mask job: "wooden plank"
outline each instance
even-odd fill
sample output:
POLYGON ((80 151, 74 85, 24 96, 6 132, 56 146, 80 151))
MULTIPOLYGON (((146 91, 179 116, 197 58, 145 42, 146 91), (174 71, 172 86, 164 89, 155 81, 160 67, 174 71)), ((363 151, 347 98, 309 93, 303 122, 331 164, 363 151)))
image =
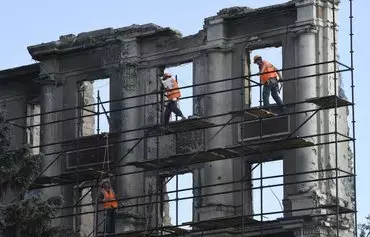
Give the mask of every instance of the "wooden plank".
POLYGON ((214 126, 215 124, 202 119, 196 118, 192 118, 194 119, 189 119, 172 122, 169 123, 168 128, 169 129, 165 129, 163 123, 162 125, 158 125, 150 126, 145 128, 146 130, 147 135, 152 136, 156 136, 169 134, 188 131, 191 130, 208 128, 214 126))
POLYGON ((277 116, 277 114, 262 108, 257 107, 253 107, 253 108, 246 109, 243 114, 243 111, 237 111, 236 114, 238 116, 244 116, 244 120, 246 121, 253 120, 261 118, 268 118, 272 117, 277 116))
POLYGON ((301 138, 294 138, 292 139, 287 139, 283 142, 279 143, 279 146, 277 147, 270 148, 272 151, 277 150, 283 150, 299 148, 307 147, 312 146, 315 144, 313 143, 301 138))
POLYGON ((211 152, 212 152, 217 154, 226 158, 232 158, 240 156, 238 155, 240 154, 236 152, 228 149, 220 148, 216 148, 218 149, 212 149, 208 151, 211 152))
MULTIPOLYGON (((259 141, 248 142, 244 143, 243 146, 241 144, 234 146, 227 147, 227 149, 237 153, 241 155, 242 153, 244 156, 255 155, 261 153, 274 152, 284 150, 294 149, 312 146, 315 144, 306 140, 301 138, 296 137, 294 138, 284 139, 268 141, 264 140, 266 142, 262 143, 262 147, 258 142, 259 141)), ((260 162, 255 159, 251 159, 253 160, 248 160, 253 163, 258 162, 260 162)), ((271 161, 271 159, 268 159, 264 158, 263 161, 271 161)), ((276 159, 281 159, 278 157, 276 157, 276 159)))
POLYGON ((185 234, 189 233, 189 230, 188 230, 181 228, 173 226, 164 226, 166 227, 162 227, 161 230, 175 233, 176 234, 185 234))
POLYGON ((338 108, 341 107, 352 105, 352 103, 344 99, 334 95, 330 95, 330 96, 321 97, 317 97, 309 99, 306 100, 306 102, 315 104, 326 109, 330 109, 335 108, 335 104, 337 101, 337 106, 338 108))
MULTIPOLYGON (((224 159, 226 157, 225 156, 218 154, 214 152, 210 152, 206 151, 206 152, 191 153, 185 154, 180 154, 172 156, 167 158, 163 158, 158 160, 154 160, 139 162, 132 162, 128 163, 128 165, 132 165, 138 167, 138 168, 149 169, 154 169, 158 168, 160 169, 180 167, 183 165, 190 165, 196 163, 202 163, 207 162, 224 159)), ((216 151, 220 152, 221 148, 216 151)), ((231 153, 234 154, 235 156, 235 153, 231 153)))
POLYGON ((276 116, 277 114, 271 112, 267 110, 259 108, 252 108, 252 109, 245 111, 245 112, 244 116, 246 120, 249 120, 259 118, 267 118, 276 116))

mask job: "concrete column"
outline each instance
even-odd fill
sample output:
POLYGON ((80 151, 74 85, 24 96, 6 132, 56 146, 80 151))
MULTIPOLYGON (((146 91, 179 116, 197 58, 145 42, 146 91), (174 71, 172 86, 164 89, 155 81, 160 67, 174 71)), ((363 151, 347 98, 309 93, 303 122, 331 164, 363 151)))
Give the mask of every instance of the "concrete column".
MULTIPOLYGON (((56 75, 50 75, 42 81, 41 100, 40 104, 41 106, 41 120, 40 135, 41 153, 46 154, 45 157, 44 166, 46 167, 58 157, 60 157, 44 172, 44 176, 56 176, 61 174, 62 168, 62 164, 64 156, 60 154, 62 148, 60 144, 43 146, 44 145, 59 142, 62 140, 63 131, 61 122, 57 123, 45 124, 46 123, 54 122, 62 119, 61 112, 57 112, 45 114, 45 113, 57 110, 62 109, 63 97, 62 91, 62 87, 56 83, 56 75), (57 154, 48 155, 48 153, 55 153, 57 154)), ((62 192, 62 186, 56 186, 54 187, 42 189, 44 196, 49 197, 63 193, 62 192)), ((58 219, 53 222, 57 225, 64 224, 64 219, 58 219)))
MULTIPOLYGON (((291 68, 297 66, 296 55, 297 55, 296 50, 297 50, 296 43, 297 39, 288 35, 283 42, 282 50, 283 54, 283 68, 291 68)), ((288 150, 284 152, 283 163, 283 174, 292 174, 296 172, 296 163, 299 163, 300 161, 296 159, 295 150, 288 150)), ((293 103, 295 102, 295 95, 296 81, 289 81, 284 83, 283 97, 286 104, 293 103)), ((283 185, 284 193, 284 198, 283 200, 284 210, 291 210, 292 208, 291 202, 289 196, 296 193, 296 185, 283 185)), ((296 78, 297 74, 295 70, 284 70, 282 73, 283 78, 290 79, 296 78)), ((284 183, 293 183, 297 181, 295 176, 289 175, 291 176, 284 176, 284 183)), ((291 216, 292 213, 288 212, 283 214, 285 216, 291 216)), ((293 129, 295 124, 295 120, 292 119, 291 122, 293 129)), ((293 118, 293 116, 290 117, 293 118)))
MULTIPOLYGON (((208 75, 208 71, 207 56, 208 55, 204 54, 199 57, 194 59, 193 62, 193 84, 197 84, 204 83, 207 81, 208 75)), ((204 115, 205 108, 204 104, 205 98, 206 97, 202 95, 206 92, 206 86, 197 86, 193 88, 193 95, 198 97, 193 98, 193 104, 194 104, 193 108, 194 114, 203 117, 204 115)))
MULTIPOLYGON (((249 104, 249 88, 242 88, 249 85, 249 81, 242 77, 249 74, 248 59, 249 55, 246 55, 246 46, 246 43, 236 44, 232 53, 232 73, 231 77, 236 78, 240 77, 239 79, 231 80, 232 88, 238 89, 232 91, 232 110, 237 111, 245 109, 250 106, 249 104)), ((234 204, 236 208, 237 206, 236 212, 238 215, 242 215, 242 209, 240 208, 243 204, 244 211, 244 215, 252 214, 253 210, 252 195, 252 190, 246 190, 243 194, 243 201, 242 198, 241 192, 237 192, 233 193, 234 204)), ((250 171, 251 167, 245 163, 248 157, 245 157, 243 162, 240 158, 232 159, 233 165, 233 177, 234 181, 239 181, 242 179, 251 179, 252 176, 250 171)), ((232 136, 229 138, 233 140, 233 144, 238 144, 239 140, 240 124, 231 124, 232 132, 232 136)), ((233 184, 235 190, 241 190, 242 188, 241 181, 233 184)), ((243 181, 243 186, 250 189, 252 184, 251 181, 243 181)), ((238 118, 242 121, 241 117, 238 118)))
MULTIPOLYGON (((193 60, 193 84, 206 83, 208 76, 208 67, 207 56, 208 55, 204 54, 193 60)), ((198 97, 193 98, 193 108, 194 114, 204 118, 205 115, 205 104, 206 96, 202 95, 206 92, 206 86, 197 86, 193 88, 193 95, 198 97)), ((204 185, 204 177, 205 171, 204 167, 199 169, 193 170, 193 187, 195 188, 193 191, 193 195, 196 196, 204 195, 204 188, 200 187, 204 185)), ((199 221, 201 217, 200 218, 200 213, 204 204, 202 197, 194 197, 193 202, 193 221, 199 221)))
MULTIPOLYGON (((62 116, 63 120, 68 119, 68 120, 62 122, 63 132, 63 140, 74 140, 83 135, 84 134, 78 134, 80 129, 83 127, 83 123, 78 119, 78 115, 79 109, 76 108, 80 105, 78 99, 79 99, 80 83, 80 77, 65 76, 63 84, 63 108, 68 110, 63 111, 62 116), (76 109, 69 109, 74 108, 76 109)), ((79 184, 75 183, 71 185, 63 185, 63 194, 65 205, 73 206, 76 201, 79 200, 81 193, 78 186, 79 184), (75 192, 75 195, 70 195, 75 192)), ((85 219, 89 219, 88 215, 78 215, 72 218, 66 218, 70 225, 74 225, 77 232, 81 227, 77 224, 85 219)), ((62 163, 62 172, 66 171, 67 165, 67 160, 63 158, 62 163)), ((64 215, 69 215, 73 214, 73 209, 63 209, 64 215)), ((82 161, 77 161, 79 164, 82 161)))
MULTIPOLYGON (((196 72, 200 75, 205 72, 207 82, 220 80, 232 77, 233 67, 233 55, 230 49, 226 48, 225 35, 226 29, 222 19, 207 21, 207 44, 214 47, 212 50, 207 51, 206 66, 206 71, 200 71, 202 66, 201 61, 195 66, 196 72), (200 68, 196 69, 199 64, 200 68)), ((220 217, 230 216, 235 214, 233 193, 223 194, 216 194, 222 192, 233 191, 234 185, 221 185, 201 189, 202 194, 211 195, 202 198, 201 203, 197 217, 200 220, 205 220, 220 217)), ((232 159, 224 160, 206 163, 201 173, 198 177, 204 177, 202 185, 211 185, 233 181, 234 177, 233 172, 234 164, 232 159)), ((235 107, 233 97, 239 94, 232 91, 208 95, 204 95, 203 110, 205 117, 225 113, 230 111, 235 107)), ((234 137, 232 126, 220 127, 208 129, 205 135, 205 149, 220 148, 230 145, 234 142, 234 137)), ((231 89, 233 84, 230 80, 222 82, 210 84, 204 87, 205 92, 214 92, 222 90, 231 89)), ((220 116, 208 120, 216 124, 224 124, 230 121, 231 116, 220 116)))
MULTIPOLYGON (((171 220, 169 210, 169 202, 163 202, 160 204, 155 204, 156 201, 164 200, 163 201, 170 199, 167 194, 161 194, 166 192, 167 187, 163 185, 166 179, 162 178, 156 179, 157 171, 145 173, 145 195, 149 195, 145 200, 145 210, 143 210, 145 214, 145 225, 149 228, 154 228, 161 224, 165 225, 169 225, 171 220)), ((154 159, 168 157, 176 153, 176 139, 174 135, 168 135, 164 136, 160 136, 144 139, 144 155, 141 159, 148 160, 152 160, 154 159)), ((161 105, 156 103, 160 101, 160 95, 156 94, 147 96, 143 97, 145 104, 151 104, 153 105, 148 105, 143 108, 144 113, 143 114, 145 126, 153 126, 162 123, 162 116, 164 111, 161 110, 161 105)), ((143 83, 141 93, 152 93, 159 90, 161 83, 158 76, 159 74, 159 68, 154 67, 149 69, 145 67, 138 70, 138 75, 139 81, 143 83)))
MULTIPOLYGON (((306 32, 299 35, 297 40, 298 54, 298 66, 301 66, 316 63, 315 32, 306 32)), ((296 158, 299 162, 296 163, 296 172, 304 172, 317 170, 318 164, 317 147, 311 147, 297 150, 296 158)), ((316 77, 309 77, 307 78, 296 80, 296 101, 303 101, 307 99, 317 97, 316 81, 316 77)), ((318 133, 317 116, 314 116, 307 121, 306 121, 312 113, 306 113, 302 114, 298 114, 296 118, 296 128, 305 122, 306 122, 297 132, 297 136, 305 136, 314 135, 318 133)), ((316 66, 310 66, 297 69, 297 73, 298 77, 312 75, 316 73, 316 66)), ((298 184, 297 192, 306 192, 317 186, 317 183, 313 182, 298 184)), ((310 173, 312 174, 299 175, 297 179, 299 181, 303 181, 317 178, 317 173, 310 173)), ((306 110, 315 109, 315 106, 309 103, 305 103, 300 105, 299 106, 299 110, 306 110)), ((317 138, 315 137, 308 139, 315 143, 316 143, 317 138)))
POLYGON ((80 220, 80 227, 79 227, 81 234, 81 236, 88 236, 94 229, 95 222, 94 221, 94 204, 90 205, 96 201, 92 198, 92 195, 89 187, 85 188, 82 188, 81 191, 80 195, 82 196, 87 195, 82 199, 81 204, 81 205, 85 205, 80 208, 79 209, 80 213, 88 213, 89 214, 83 214, 83 216, 80 220), (90 213, 87 212, 92 212, 90 213))
MULTIPOLYGON (((217 50, 208 52, 208 81, 214 81, 232 77, 231 76, 231 53, 223 50, 217 50)), ((205 175, 204 185, 210 185, 220 183, 229 182, 233 180, 233 160, 222 160, 220 161, 211 162, 206 164, 204 169, 205 175)), ((222 114, 229 111, 232 106, 232 100, 233 92, 229 91, 205 96, 205 116, 209 116, 213 115, 222 114)), ((220 194, 204 197, 206 207, 207 206, 221 206, 216 210, 221 210, 217 212, 212 208, 211 216, 205 217, 206 218, 231 215, 234 212, 233 207, 233 194, 220 194)), ((221 148, 232 144, 232 140, 230 136, 232 132, 231 126, 225 126, 208 129, 205 140, 207 149, 217 148, 221 148)), ((225 82, 215 83, 207 85, 206 90, 208 92, 213 92, 221 90, 230 89, 232 84, 229 80, 225 82)), ((230 191, 233 189, 233 185, 223 185, 221 186, 215 186, 203 189, 205 194, 213 194, 221 192, 230 191)), ((230 120, 231 116, 220 116, 208 120, 216 124, 222 124, 226 123, 230 120)))
MULTIPOLYGON (((296 66, 304 66, 295 70, 295 77, 306 77, 297 79, 293 82, 293 86, 284 89, 287 97, 294 98, 294 102, 302 102, 307 99, 319 96, 317 88, 317 76, 309 76, 317 73, 317 66, 305 66, 307 65, 317 63, 316 33, 316 28, 310 25, 296 27, 295 50, 295 56, 296 66)), ((319 151, 317 146, 312 147, 304 148, 289 151, 285 154, 290 157, 285 159, 285 163, 294 157, 295 161, 295 167, 294 172, 298 173, 307 172, 312 172, 310 173, 297 175, 288 179, 292 181, 303 182, 284 189, 290 193, 289 200, 284 199, 285 208, 292 209, 310 208, 316 206, 315 200, 319 194, 318 181, 310 181, 318 178, 317 171, 319 167, 319 151)), ((303 137, 313 135, 320 133, 318 122, 320 119, 319 114, 316 114, 312 117, 313 112, 307 112, 291 116, 291 131, 298 129, 294 136, 303 137)), ((298 111, 311 110, 316 109, 316 105, 309 103, 301 103, 293 108, 298 111)), ((292 216, 312 213, 312 211, 306 211, 302 212, 293 212, 292 216)), ((317 144, 317 135, 311 138, 305 139, 317 144)), ((293 171, 291 165, 285 164, 284 171, 289 170, 293 171)), ((301 14, 306 16, 308 13, 301 14)), ((285 181, 289 181, 286 177, 285 181)))
MULTIPOLYGON (((129 109, 127 108, 145 103, 143 97, 137 97, 137 98, 121 100, 117 102, 111 102, 111 110, 121 109, 122 111, 111 113, 112 125, 111 132, 116 132, 135 129, 142 127, 144 119, 144 107, 129 109)), ((110 91, 111 99, 114 100, 137 95, 141 93, 142 83, 138 80, 137 73, 137 67, 133 64, 124 63, 117 68, 111 75, 110 91)), ((143 199, 133 198, 144 194, 144 173, 135 173, 137 174, 122 175, 117 177, 116 182, 116 192, 118 198, 126 198, 125 203, 127 206, 136 205, 142 202, 143 199)), ((116 149, 117 153, 116 161, 121 160, 118 165, 122 165, 128 162, 132 162, 143 158, 143 141, 136 145, 137 141, 117 143, 116 149)), ((143 207, 133 206, 124 208, 124 213, 119 213, 116 227, 118 232, 138 229, 143 228, 137 225, 137 221, 134 217, 143 217, 143 207), (127 219, 127 213, 132 214, 134 219, 127 219), (125 228, 130 225, 132 229, 125 228)), ((119 138, 120 141, 143 137, 143 131, 134 131, 130 132, 120 133, 119 138)), ((129 167, 120 167, 117 172, 121 174, 138 171, 135 167, 129 167)))

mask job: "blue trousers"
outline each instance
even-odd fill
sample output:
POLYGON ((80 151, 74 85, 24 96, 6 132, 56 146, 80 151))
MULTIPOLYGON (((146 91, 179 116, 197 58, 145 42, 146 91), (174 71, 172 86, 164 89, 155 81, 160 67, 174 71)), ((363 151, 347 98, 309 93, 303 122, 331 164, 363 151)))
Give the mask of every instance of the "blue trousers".
POLYGON ((278 82, 276 78, 270 78, 263 86, 263 102, 264 106, 268 106, 270 105, 269 101, 270 93, 271 95, 275 101, 279 106, 283 106, 283 103, 279 95, 277 94, 279 93, 278 90, 279 90, 278 86, 278 82))

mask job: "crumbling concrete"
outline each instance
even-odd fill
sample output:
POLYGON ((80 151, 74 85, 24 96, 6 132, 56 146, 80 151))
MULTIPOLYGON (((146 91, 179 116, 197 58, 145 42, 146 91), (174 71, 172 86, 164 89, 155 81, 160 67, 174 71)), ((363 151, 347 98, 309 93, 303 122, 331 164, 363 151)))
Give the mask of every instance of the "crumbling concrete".
MULTIPOLYGON (((328 61, 334 59, 331 8, 331 2, 307 0, 290 2, 263 8, 234 7, 221 10, 214 16, 206 18, 204 26, 197 34, 184 37, 176 30, 151 24, 130 26, 116 29, 109 28, 72 35, 61 36, 58 41, 27 47, 33 59, 40 61, 40 65, 0 73, 0 80, 10 83, 12 87, 1 87, 2 95, 13 95, 21 87, 10 80, 24 70, 26 77, 40 74, 39 82, 31 82, 33 90, 21 91, 27 95, 40 96, 39 104, 42 113, 75 107, 80 104, 93 103, 95 99, 89 94, 77 96, 82 80, 85 87, 91 88, 91 81, 101 78, 110 78, 111 112, 110 132, 132 131, 119 134, 120 144, 115 145, 115 161, 119 162, 120 167, 116 172, 120 174, 138 171, 134 166, 123 166, 129 162, 151 160, 186 152, 193 152, 239 144, 241 136, 239 124, 207 129, 200 132, 185 132, 176 140, 174 135, 146 138, 137 144, 131 139, 144 137, 144 130, 131 130, 155 125, 163 122, 161 106, 153 102, 160 102, 160 97, 155 94, 137 98, 140 94, 157 92, 160 88, 158 78, 162 68, 189 62, 193 62, 193 84, 208 83, 227 78, 249 75, 248 59, 251 50, 267 47, 282 47, 284 68, 328 61), (150 103, 154 103, 144 107, 137 106, 150 103), (124 96, 131 99, 121 100, 124 96)), ((232 159, 210 162, 193 169, 194 195, 207 195, 194 199, 193 215, 195 221, 238 215, 253 215, 251 182, 214 186, 217 184, 251 178, 251 167, 245 163, 249 157, 243 159, 232 159), (239 190, 242 186, 250 188, 243 193, 245 200, 241 200, 240 192, 214 195, 221 192, 239 190), (201 188, 205 184, 213 187, 201 188)), ((117 196, 128 200, 124 203, 129 206, 118 212, 117 231, 143 230, 169 221, 168 206, 159 211, 153 203, 165 179, 157 180, 153 171, 117 176, 115 185, 117 196), (145 198, 140 196, 150 194, 145 198)), ((322 205, 335 203, 336 193, 333 181, 308 181, 319 178, 335 177, 332 171, 284 177, 284 183, 301 181, 305 183, 284 186, 284 205, 286 218, 330 212, 327 210, 294 212, 295 209, 314 208, 322 205)), ((194 87, 194 113, 202 117, 225 113, 249 107, 250 90, 241 88, 250 85, 246 80, 228 80, 221 82, 194 87), (233 89, 232 91, 205 95, 220 90, 233 89)), ((350 149, 348 143, 339 143, 337 147, 330 145, 282 152, 285 174, 313 171, 337 167, 352 173, 350 149)), ((331 71, 335 64, 322 64, 283 72, 284 78, 306 77, 305 79, 284 83, 284 103, 292 103, 315 97, 332 95, 339 90, 339 83, 335 87, 332 75, 313 75, 331 71)), ((91 113, 71 108, 67 111, 41 115, 41 123, 54 122, 59 119, 68 119, 64 122, 42 125, 40 131, 40 145, 58 142, 92 134, 93 119, 85 120, 78 132, 78 115, 91 113)), ((332 132, 336 126, 342 134, 348 134, 347 112, 344 107, 338 110, 338 123, 335 127, 333 110, 320 111, 294 135, 305 136, 321 133, 332 132)), ((290 230, 298 236, 327 236, 332 232, 333 220, 329 218, 316 224, 290 230)), ((352 179, 341 179, 339 183, 339 203, 350 209, 353 196, 352 179)), ((26 115, 27 99, 11 102, 3 99, 4 110, 10 113, 9 106, 20 108, 12 111, 14 117, 26 115)), ((72 185, 45 189, 45 194, 63 193, 67 205, 73 205, 72 185)), ((303 113, 290 116, 288 133, 293 131, 308 119, 311 114, 303 113)), ((347 214, 346 218, 341 218, 341 236, 349 236, 353 230, 353 216, 347 214)), ((58 175, 68 169, 61 158, 46 171, 45 176, 58 175)), ((41 152, 54 154, 46 156, 48 162, 54 160, 63 147, 59 145, 43 146, 41 152)), ((14 128, 15 147, 26 142, 22 129, 14 128)), ((208 119, 213 123, 220 124, 238 120, 230 115, 208 119)), ((291 112, 317 108, 314 104, 304 103, 293 107, 291 112)), ((331 136, 311 138, 312 142, 324 142, 333 140, 331 136)), ((82 221, 82 228, 87 230, 92 216, 82 221)), ((64 218, 62 224, 74 226, 72 219, 64 218)), ((73 214, 67 208, 62 214, 73 214)), ((26 120, 21 120, 18 125, 26 124, 26 120)), ((228 234, 216 233, 222 237, 228 234)))
POLYGON ((79 93, 79 99, 78 97, 79 102, 79 106, 84 108, 79 109, 79 117, 80 115, 79 124, 79 136, 89 136, 94 134, 95 132, 95 115, 94 117, 95 108, 92 104, 96 103, 95 102, 94 93, 94 88, 93 81, 84 81, 80 83, 79 93))

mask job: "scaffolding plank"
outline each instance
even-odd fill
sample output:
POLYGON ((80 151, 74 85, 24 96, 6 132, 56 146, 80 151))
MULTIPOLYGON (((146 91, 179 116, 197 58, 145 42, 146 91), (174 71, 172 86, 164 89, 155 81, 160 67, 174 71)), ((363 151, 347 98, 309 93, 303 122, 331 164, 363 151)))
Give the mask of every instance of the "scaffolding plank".
POLYGON ((254 108, 250 109, 249 108, 246 112, 245 110, 244 116, 245 120, 249 120, 259 118, 267 118, 276 116, 277 114, 271 112, 267 110, 260 108, 254 108))
MULTIPOLYGON (((158 160, 154 160, 133 162, 128 163, 128 165, 136 166, 138 168, 146 169, 150 170, 157 169, 164 169, 180 167, 184 165, 191 165, 199 163, 211 162, 228 158, 234 158, 239 157, 242 155, 246 156, 258 154, 261 152, 263 153, 272 152, 283 150, 293 149, 306 147, 313 146, 314 144, 305 140, 301 138, 296 137, 294 138, 276 140, 272 142, 270 141, 261 145, 256 143, 256 141, 229 147, 225 149, 221 148, 208 150, 208 151, 192 153, 174 155, 167 158, 162 158, 158 160)), ((267 161, 278 160, 282 158, 277 156, 271 156, 273 157, 264 158, 263 160, 265 163, 267 161)), ((261 161, 258 158, 254 157, 250 157, 246 162, 253 163, 257 163, 261 161)))
POLYGON ((238 116, 244 116, 244 119, 245 121, 263 118, 269 118, 277 116, 277 114, 265 109, 258 107, 253 107, 255 108, 251 108, 244 111, 244 114, 243 111, 237 111, 236 114, 238 116))
POLYGON ((159 229, 155 231, 131 231, 119 233, 110 234, 106 233, 98 233, 97 237, 98 236, 102 236, 101 237, 105 236, 124 237, 142 237, 149 236, 148 234, 150 234, 150 236, 166 236, 170 237, 171 236, 176 236, 183 235, 189 233, 189 230, 187 230, 177 227, 166 226, 164 227, 157 228, 159 229), (167 233, 159 233, 161 232, 169 232, 167 233))
POLYGON ((220 155, 218 156, 222 156, 226 158, 232 158, 240 156, 238 155, 240 154, 236 152, 228 149, 220 148, 215 148, 217 149, 212 149, 208 151, 220 155))
POLYGON ((203 119, 196 118, 193 118, 189 119, 172 122, 170 122, 167 129, 165 129, 163 125, 158 125, 147 127, 146 126, 147 135, 152 136, 158 136, 164 134, 169 134, 188 131, 191 130, 208 128, 213 126, 216 124, 207 121, 203 119))
MULTIPOLYGON (((284 150, 294 149, 312 146, 315 144, 304 139, 297 137, 293 137, 295 138, 282 139, 269 141, 265 141, 261 144, 255 141, 251 142, 246 142, 243 144, 239 144, 235 146, 228 147, 229 150, 239 153, 239 155, 245 155, 243 156, 253 155, 257 154, 262 153, 274 152, 284 150)), ((247 161, 254 164, 261 161, 257 158, 252 158, 247 161)), ((263 161, 271 161, 271 156, 268 159, 264 157, 263 161)), ((278 156, 272 159, 273 160, 281 159, 278 156)))
POLYGON ((127 165, 136 166, 134 167, 145 169, 159 169, 163 168, 170 167, 174 166, 176 164, 170 163, 169 158, 164 158, 162 159, 157 159, 145 161, 140 162, 140 161, 135 162, 131 162, 127 163, 127 165))
MULTIPOLYGON (((224 159, 225 156, 217 153, 221 153, 220 149, 213 150, 202 152, 191 153, 174 155, 167 158, 162 158, 158 160, 154 160, 139 162, 131 162, 127 165, 132 165, 139 168, 148 169, 160 169, 180 167, 183 165, 190 165, 196 163, 201 163, 224 159)), ((233 151, 228 153, 231 154, 236 155, 233 151)), ((223 152, 227 155, 227 150, 223 152)))
POLYGON ((174 226, 166 226, 159 229, 167 232, 172 232, 172 234, 185 234, 189 233, 189 230, 188 230, 174 226))
POLYGON ((344 99, 334 95, 330 95, 330 96, 321 97, 317 97, 305 100, 307 101, 305 102, 312 103, 313 103, 325 109, 330 109, 335 108, 335 104, 337 101, 337 106, 338 108, 341 107, 352 105, 352 103, 344 99))
MULTIPOLYGON (((204 221, 194 222, 182 223, 184 224, 192 226, 193 228, 202 229, 215 228, 219 229, 224 228, 231 228, 241 226, 241 224, 242 216, 231 216, 233 217, 228 217, 212 219, 204 221)), ((260 222, 249 217, 244 217, 244 224, 247 225, 251 225, 260 223, 260 222)))
POLYGON ((108 174, 109 173, 100 170, 90 169, 84 169, 86 170, 81 170, 77 173, 75 172, 71 172, 63 173, 58 176, 41 176, 36 179, 35 184, 35 185, 54 184, 59 184, 67 182, 81 182, 99 178, 103 176, 108 174))

